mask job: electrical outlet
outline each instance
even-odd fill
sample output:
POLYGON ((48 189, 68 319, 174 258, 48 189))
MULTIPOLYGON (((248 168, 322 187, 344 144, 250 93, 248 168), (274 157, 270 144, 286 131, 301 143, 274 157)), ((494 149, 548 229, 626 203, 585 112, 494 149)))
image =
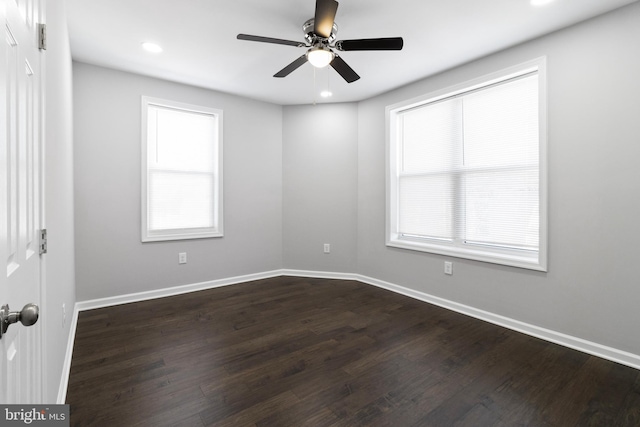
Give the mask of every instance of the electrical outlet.
POLYGON ((64 328, 66 325, 66 306, 64 302, 62 305, 62 327, 64 328))
POLYGON ((452 266, 452 262, 446 261, 444 263, 444 273, 448 275, 452 275, 453 273, 452 266))
POLYGON ((330 252, 330 244, 326 243, 325 245, 324 243, 324 252, 325 254, 329 254, 330 252))
POLYGON ((181 252, 183 253, 179 253, 179 264, 186 264, 187 262, 187 253, 185 252, 181 252))

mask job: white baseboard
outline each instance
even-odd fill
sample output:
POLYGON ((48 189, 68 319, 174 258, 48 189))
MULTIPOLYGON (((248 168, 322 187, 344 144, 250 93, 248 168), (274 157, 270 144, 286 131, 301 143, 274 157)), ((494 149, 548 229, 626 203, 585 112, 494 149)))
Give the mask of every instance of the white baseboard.
POLYGON ((544 328, 540 327, 486 311, 431 295, 401 286, 359 274, 319 272, 299 270, 282 270, 282 275, 293 276, 328 278, 359 281, 438 306, 485 321, 538 338, 637 369, 640 369, 640 356, 638 355, 544 328))
POLYGON ((351 273, 335 272, 309 271, 305 270, 281 269, 279 275, 284 276, 300 277, 317 278, 336 279, 343 280, 353 280, 360 281, 360 275, 351 273))
POLYGON ((491 323, 535 337, 586 353, 640 370, 640 355, 638 355, 551 330, 465 305, 417 291, 387 282, 356 274, 356 280, 385 289, 435 305, 491 323))
POLYGON ((77 324, 78 314, 81 311, 140 301, 148 300, 252 281, 281 276, 290 276, 349 280, 353 280, 378 287, 491 323, 570 348, 640 370, 640 355, 638 355, 530 324, 455 302, 363 275, 350 273, 282 269, 259 273, 151 291, 79 302, 75 305, 73 318, 58 397, 58 403, 64 403, 66 395, 74 341, 77 324))
POLYGON ((66 400, 70 370, 76 333, 78 318, 78 302, 74 306, 70 327, 65 357, 63 362, 63 366, 57 399, 57 404, 64 404, 66 400))
POLYGON ((277 270, 267 272, 245 275, 186 285, 177 286, 173 287, 118 296, 89 300, 77 303, 78 311, 82 311, 111 306, 155 299, 225 286, 273 277, 282 276, 281 270, 277 270))

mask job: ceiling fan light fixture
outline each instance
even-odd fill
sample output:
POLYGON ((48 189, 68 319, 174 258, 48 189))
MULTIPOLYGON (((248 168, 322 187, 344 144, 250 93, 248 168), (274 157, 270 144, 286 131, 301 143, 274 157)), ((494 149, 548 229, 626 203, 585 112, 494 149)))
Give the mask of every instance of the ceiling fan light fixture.
POLYGON ((319 68, 323 68, 330 64, 334 60, 335 54, 331 50, 324 46, 317 46, 310 49, 306 54, 308 60, 314 67, 319 68))

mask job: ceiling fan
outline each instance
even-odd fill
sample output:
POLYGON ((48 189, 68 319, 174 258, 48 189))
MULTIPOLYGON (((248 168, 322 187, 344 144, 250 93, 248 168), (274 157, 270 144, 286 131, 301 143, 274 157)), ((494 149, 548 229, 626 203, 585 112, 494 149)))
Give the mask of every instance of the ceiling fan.
POLYGON ((338 2, 334 0, 316 0, 315 16, 304 23, 302 27, 306 42, 301 42, 244 34, 239 34, 236 39, 308 48, 307 52, 279 71, 273 76, 280 78, 285 77, 308 61, 315 67, 320 68, 330 65, 350 84, 361 77, 333 50, 345 51, 402 50, 403 41, 402 37, 343 40, 335 41, 338 28, 334 20, 338 6, 338 2))

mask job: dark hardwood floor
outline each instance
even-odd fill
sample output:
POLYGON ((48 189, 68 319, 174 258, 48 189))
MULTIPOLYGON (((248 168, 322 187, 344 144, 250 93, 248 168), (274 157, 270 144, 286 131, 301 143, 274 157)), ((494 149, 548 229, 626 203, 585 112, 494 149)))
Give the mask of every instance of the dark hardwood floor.
POLYGON ((395 426, 640 426, 640 371, 531 337, 358 282, 336 280, 281 277, 172 297, 83 312, 79 316, 67 398, 73 426, 395 426))

